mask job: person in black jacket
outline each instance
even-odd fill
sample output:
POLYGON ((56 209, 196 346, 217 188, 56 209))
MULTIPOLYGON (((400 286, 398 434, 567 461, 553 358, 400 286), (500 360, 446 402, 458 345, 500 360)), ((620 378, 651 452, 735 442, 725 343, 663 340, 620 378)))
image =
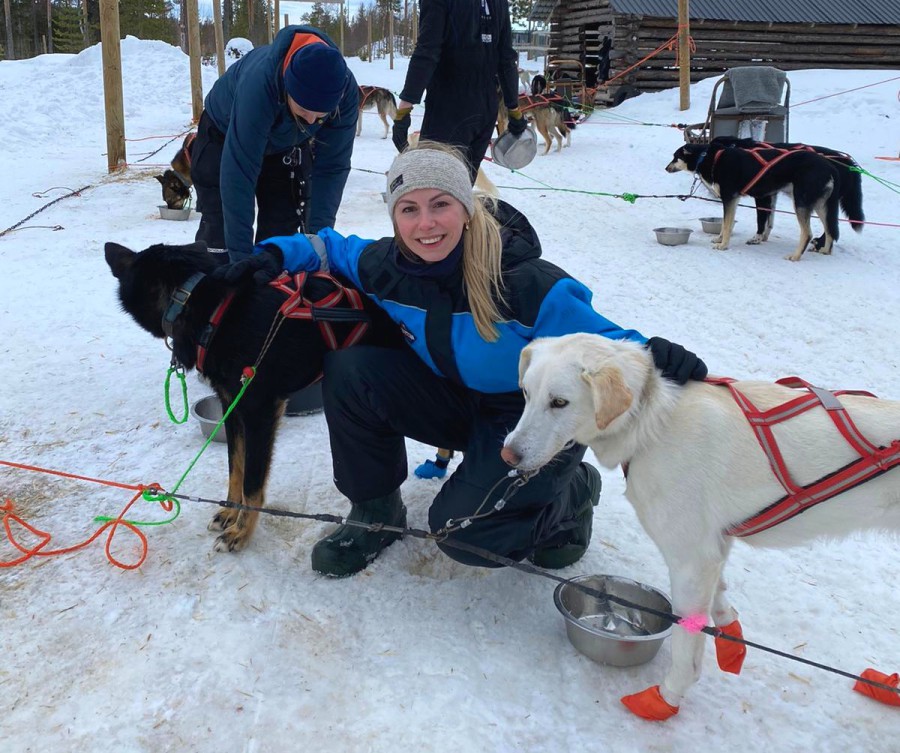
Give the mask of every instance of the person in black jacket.
MULTIPOLYGON (((528 558, 539 567, 560 568, 576 562, 587 550, 602 481, 596 468, 582 461, 586 448, 575 444, 519 487, 499 453, 505 437, 524 411, 524 398, 517 384, 520 351, 535 338, 585 332, 646 343, 663 375, 680 382, 706 377, 706 367, 696 355, 662 338, 647 339, 635 330, 622 328, 591 308, 592 291, 541 256, 540 241, 525 216, 506 203, 483 200, 474 194, 462 155, 447 145, 424 142, 396 157, 387 176, 387 203, 396 233, 378 241, 342 235, 329 228, 315 235, 271 238, 256 247, 254 256, 225 269, 224 278, 235 283, 251 273, 259 283, 275 278, 284 269, 314 271, 327 266, 376 302, 399 326, 409 347, 393 349, 361 345, 329 353, 325 360, 323 394, 336 486, 352 502, 348 520, 366 524, 406 525, 406 511, 399 490, 409 471, 404 437, 464 452, 463 460, 440 489, 428 512, 432 532, 448 531, 438 544, 447 555, 468 565, 497 566, 493 561, 449 545, 449 539, 517 560, 528 558), (502 509, 494 509, 501 496, 507 500, 502 509)), ((346 576, 362 570, 399 536, 394 532, 344 524, 316 544, 311 557, 314 570, 330 576, 346 576)))
POLYGON ((526 122, 518 106, 518 55, 512 45, 508 0, 421 0, 418 41, 410 61, 393 128, 393 141, 399 152, 407 146, 413 106, 420 103, 423 91, 427 90, 421 138, 457 146, 465 152, 472 184, 490 142, 498 111, 498 83, 506 106, 510 112, 509 131, 518 136, 525 130, 526 122))

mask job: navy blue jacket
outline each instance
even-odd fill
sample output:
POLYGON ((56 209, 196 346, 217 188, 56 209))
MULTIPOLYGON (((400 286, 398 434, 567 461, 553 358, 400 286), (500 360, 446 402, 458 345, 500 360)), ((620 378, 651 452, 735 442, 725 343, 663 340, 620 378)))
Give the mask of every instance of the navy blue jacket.
POLYGON ((256 184, 264 156, 285 152, 312 139, 314 144, 309 225, 311 233, 333 225, 350 169, 358 110, 358 84, 349 69, 343 96, 336 112, 328 116, 323 123, 299 127, 288 108, 282 70, 283 62, 296 33, 314 34, 334 48, 334 43, 322 32, 312 27, 295 25, 286 27, 277 34, 272 44, 254 49, 234 63, 214 85, 205 99, 206 112, 217 128, 225 134, 220 177, 220 189, 223 207, 226 245, 233 259, 250 254, 252 250, 256 184))
MULTIPOLYGON (((324 243, 330 270, 344 276, 385 310, 399 325, 409 345, 434 372, 485 394, 518 391, 518 364, 520 352, 532 339, 584 332, 598 334, 614 339, 646 340, 638 331, 623 329, 594 311, 591 305, 592 293, 588 288, 551 263, 540 258, 540 241, 525 217, 509 205, 499 201, 495 215, 502 225, 503 248, 502 263, 503 294, 508 306, 501 308, 502 321, 496 324, 500 339, 489 343, 478 334, 464 290, 460 267, 443 281, 408 275, 397 268, 398 249, 392 237, 375 241, 342 236, 329 227, 317 233, 324 243)), ((272 238, 256 248, 257 253, 270 244, 282 250, 286 270, 318 270, 320 259, 306 235, 272 238)))

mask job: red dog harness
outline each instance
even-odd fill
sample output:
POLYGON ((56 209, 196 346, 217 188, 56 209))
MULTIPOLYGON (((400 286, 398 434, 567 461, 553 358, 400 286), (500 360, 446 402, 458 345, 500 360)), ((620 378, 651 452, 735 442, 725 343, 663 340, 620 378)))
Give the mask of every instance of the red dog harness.
POLYGON ((359 85, 358 87, 361 98, 359 104, 360 110, 364 106, 368 99, 379 87, 367 85, 359 85))
POLYGON ((554 105, 555 104, 562 105, 566 102, 560 94, 552 94, 548 96, 542 94, 534 95, 528 95, 520 94, 518 100, 518 106, 521 112, 524 113, 530 110, 538 107, 554 105))
POLYGON ((788 494, 755 515, 725 530, 726 535, 744 537, 766 530, 797 515, 818 504, 847 491, 895 467, 900 465, 900 439, 884 447, 875 446, 860 432, 839 400, 838 395, 849 394, 876 397, 869 392, 847 390, 832 392, 816 387, 797 377, 790 377, 778 380, 778 384, 804 391, 799 397, 765 411, 758 409, 747 396, 735 387, 733 379, 725 377, 707 378, 708 383, 726 386, 748 420, 767 458, 775 476, 788 494), (806 486, 801 486, 792 479, 772 432, 773 426, 817 407, 825 409, 841 435, 859 456, 857 460, 830 474, 806 486))
MULTIPOLYGON (((287 298, 277 313, 285 318, 315 321, 328 348, 334 350, 345 348, 358 343, 369 328, 368 316, 364 313, 361 295, 356 289, 343 286, 335 277, 323 272, 302 272, 292 275, 285 273, 268 284, 285 294, 287 298), (317 301, 310 300, 305 293, 305 287, 310 276, 326 281, 333 287, 332 291, 317 301), (356 323, 349 334, 342 341, 335 334, 332 323, 356 323)), ((225 314, 235 297, 235 291, 228 293, 211 314, 210 319, 198 342, 196 368, 202 373, 209 346, 225 314)))

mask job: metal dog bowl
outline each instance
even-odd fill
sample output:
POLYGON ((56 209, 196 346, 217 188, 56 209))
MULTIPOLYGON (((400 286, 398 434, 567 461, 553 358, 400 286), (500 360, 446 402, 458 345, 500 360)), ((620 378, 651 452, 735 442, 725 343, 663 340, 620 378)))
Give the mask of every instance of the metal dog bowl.
POLYGON ((672 631, 672 624, 661 617, 584 592, 572 584, 578 584, 602 593, 614 596, 640 606, 671 613, 671 603, 668 596, 653 587, 625 578, 609 575, 583 575, 559 584, 554 593, 554 602, 565 620, 567 634, 570 641, 577 650, 595 662, 622 667, 643 664, 653 659, 664 641, 672 631))
POLYGON ((286 415, 291 416, 297 416, 310 415, 319 412, 323 409, 322 384, 321 380, 315 383, 293 393, 289 396, 285 411, 286 415))
POLYGON ((721 233, 723 221, 721 217, 707 217, 703 218, 699 218, 703 231, 709 234, 717 234, 721 233))
MULTIPOLYGON (((199 423, 204 437, 209 438, 212 434, 216 426, 223 416, 223 412, 219 398, 215 395, 211 395, 200 399, 193 404, 191 408, 191 413, 199 423)), ((227 442, 224 426, 215 436, 213 441, 220 442, 227 442)))
POLYGON ((690 235, 693 231, 691 229, 671 227, 662 227, 654 229, 659 243, 663 245, 673 246, 680 245, 687 243, 690 235))
POLYGON ((179 209, 171 209, 165 205, 158 205, 160 213, 161 219, 181 221, 188 220, 191 214, 191 209, 190 207, 179 209))

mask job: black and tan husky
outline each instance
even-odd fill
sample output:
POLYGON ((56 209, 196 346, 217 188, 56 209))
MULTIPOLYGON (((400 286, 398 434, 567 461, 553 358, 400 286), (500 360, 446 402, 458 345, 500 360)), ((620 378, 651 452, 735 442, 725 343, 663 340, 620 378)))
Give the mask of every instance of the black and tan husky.
MULTIPOLYGON (((224 410, 240 391, 243 369, 257 362, 269 332, 287 298, 284 293, 269 285, 246 284, 235 287, 208 275, 221 263, 201 242, 183 246, 156 245, 138 253, 116 243, 105 244, 105 259, 118 282, 121 307, 142 327, 157 338, 171 337, 172 356, 187 369, 198 367, 198 356, 202 356, 202 374, 220 399, 224 410), (234 295, 217 327, 210 332, 212 314, 229 294, 234 295)), ((256 375, 225 423, 229 459, 228 500, 261 509, 276 432, 288 395, 315 382, 322 372, 323 358, 329 349, 317 320, 288 318, 283 321, 259 365, 256 375)), ((247 546, 257 523, 258 513, 224 508, 210 521, 209 530, 221 531, 214 548, 220 551, 237 551, 247 546)), ((399 347, 400 337, 397 327, 366 297, 362 295, 363 311, 351 313, 349 305, 338 314, 368 317, 369 325, 364 342, 399 347)), ((309 276, 305 296, 314 301, 335 292, 336 286, 328 279, 309 276)), ((332 331, 340 343, 360 322, 356 321, 331 321, 332 331)))
POLYGON ((392 92, 382 87, 359 85, 359 112, 356 130, 356 136, 360 135, 362 130, 363 112, 375 108, 384 126, 383 140, 387 138, 389 130, 389 121, 393 121, 397 113, 396 100, 392 92))
POLYGON ((153 177, 161 183, 163 200, 169 209, 183 209, 190 198, 192 185, 191 170, 191 149, 196 132, 192 132, 187 135, 175 156, 171 161, 171 168, 153 177))
MULTIPOLYGON (((712 141, 727 146, 731 145, 746 149, 753 149, 759 146, 785 150, 810 150, 828 159, 837 169, 840 176, 839 205, 843 213, 850 221, 851 227, 857 232, 862 232, 864 225, 864 214, 862 204, 862 181, 859 166, 849 154, 825 147, 800 143, 770 142, 758 142, 748 138, 742 139, 731 137, 717 137, 712 141)), ((747 244, 756 244, 767 240, 772 229, 774 221, 776 195, 756 198, 757 224, 757 234, 747 244)), ((820 251, 825 247, 826 237, 824 233, 812 241, 812 250, 820 251)))
MULTIPOLYGON (((798 262, 813 238, 810 223, 812 213, 816 212, 825 227, 824 240, 819 252, 830 255, 834 241, 839 238, 838 217, 841 188, 841 172, 833 162, 812 150, 776 148, 765 143, 748 149, 714 140, 708 144, 687 144, 676 150, 671 161, 665 168, 668 172, 687 171, 694 173, 723 203, 722 234, 713 240, 713 249, 727 249, 730 243, 738 202, 743 195, 754 197, 759 206, 774 206, 774 196, 782 190, 791 193, 800 230, 799 246, 786 259, 798 262)), ((750 239, 749 243, 759 243, 768 236, 764 233, 750 239)), ((861 216, 851 216, 851 221, 860 222, 861 216)))

